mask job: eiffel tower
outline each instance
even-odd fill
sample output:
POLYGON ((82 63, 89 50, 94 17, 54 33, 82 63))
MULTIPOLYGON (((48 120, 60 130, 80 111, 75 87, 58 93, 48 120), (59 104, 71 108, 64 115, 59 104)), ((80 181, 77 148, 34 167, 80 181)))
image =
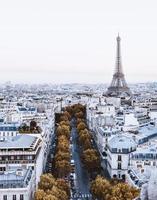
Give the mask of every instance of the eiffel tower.
POLYGON ((132 95, 132 94, 126 82, 122 68, 121 57, 120 47, 120 43, 121 37, 120 39, 119 33, 116 39, 117 41, 117 49, 116 62, 115 73, 113 75, 112 81, 110 86, 109 86, 106 94, 107 96, 124 97, 131 97, 132 95))

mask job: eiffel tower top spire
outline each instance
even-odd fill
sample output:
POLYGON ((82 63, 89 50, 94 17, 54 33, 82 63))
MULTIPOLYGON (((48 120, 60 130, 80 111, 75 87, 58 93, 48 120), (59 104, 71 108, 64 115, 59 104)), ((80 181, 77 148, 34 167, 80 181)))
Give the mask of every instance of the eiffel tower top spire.
POLYGON ((110 87, 109 86, 107 93, 105 93, 109 96, 131 96, 131 92, 127 85, 123 72, 121 58, 121 51, 120 47, 121 47, 120 45, 121 39, 119 35, 119 32, 118 35, 116 39, 117 41, 116 58, 116 62, 115 71, 113 75, 112 81, 110 87))
POLYGON ((122 73, 122 67, 121 60, 121 56, 120 43, 121 39, 119 35, 119 32, 118 35, 116 39, 117 39, 117 51, 116 60, 116 64, 115 73, 122 73))

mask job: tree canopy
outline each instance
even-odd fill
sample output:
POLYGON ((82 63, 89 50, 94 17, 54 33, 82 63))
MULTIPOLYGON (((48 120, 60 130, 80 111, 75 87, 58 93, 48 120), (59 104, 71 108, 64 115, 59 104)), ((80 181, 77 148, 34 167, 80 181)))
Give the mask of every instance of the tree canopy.
POLYGON ((91 192, 94 197, 99 200, 132 200, 138 196, 139 194, 139 190, 125 183, 116 181, 118 182, 114 184, 111 184, 111 182, 100 176, 97 176, 95 180, 91 182, 91 192))

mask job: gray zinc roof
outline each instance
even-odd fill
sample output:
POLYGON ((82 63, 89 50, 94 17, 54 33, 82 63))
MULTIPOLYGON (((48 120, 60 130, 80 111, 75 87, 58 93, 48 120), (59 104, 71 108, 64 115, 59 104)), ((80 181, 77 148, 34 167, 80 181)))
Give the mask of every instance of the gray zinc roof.
POLYGON ((24 135, 20 135, 10 138, 6 139, 8 140, 0 141, 0 149, 11 149, 26 148, 31 148, 31 146, 35 141, 37 138, 38 137, 22 134, 24 135))
POLYGON ((133 139, 123 135, 115 135, 117 136, 113 136, 109 141, 109 143, 108 143, 110 148, 112 148, 123 149, 121 148, 127 149, 132 147, 132 148, 136 147, 136 144, 133 139))

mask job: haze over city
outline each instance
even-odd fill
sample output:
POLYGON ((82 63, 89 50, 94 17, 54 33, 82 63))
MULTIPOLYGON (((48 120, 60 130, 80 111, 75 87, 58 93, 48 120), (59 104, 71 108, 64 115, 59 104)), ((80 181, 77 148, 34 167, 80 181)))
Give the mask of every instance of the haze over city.
POLYGON ((135 82, 155 81, 157 74, 157 61, 156 57, 157 47, 156 37, 157 33, 156 21, 157 15, 156 11, 157 3, 155 0, 147 1, 146 0, 132 1, 121 0, 117 1, 113 0, 109 1, 103 0, 98 1, 88 0, 73 1, 68 0, 48 1, 22 1, 14 0, 0 1, 0 82, 10 81, 14 82, 39 83, 47 82, 58 83, 70 83, 74 82, 83 83, 110 83, 115 65, 116 49, 116 37, 119 31, 121 38, 122 64, 128 83, 135 82))

